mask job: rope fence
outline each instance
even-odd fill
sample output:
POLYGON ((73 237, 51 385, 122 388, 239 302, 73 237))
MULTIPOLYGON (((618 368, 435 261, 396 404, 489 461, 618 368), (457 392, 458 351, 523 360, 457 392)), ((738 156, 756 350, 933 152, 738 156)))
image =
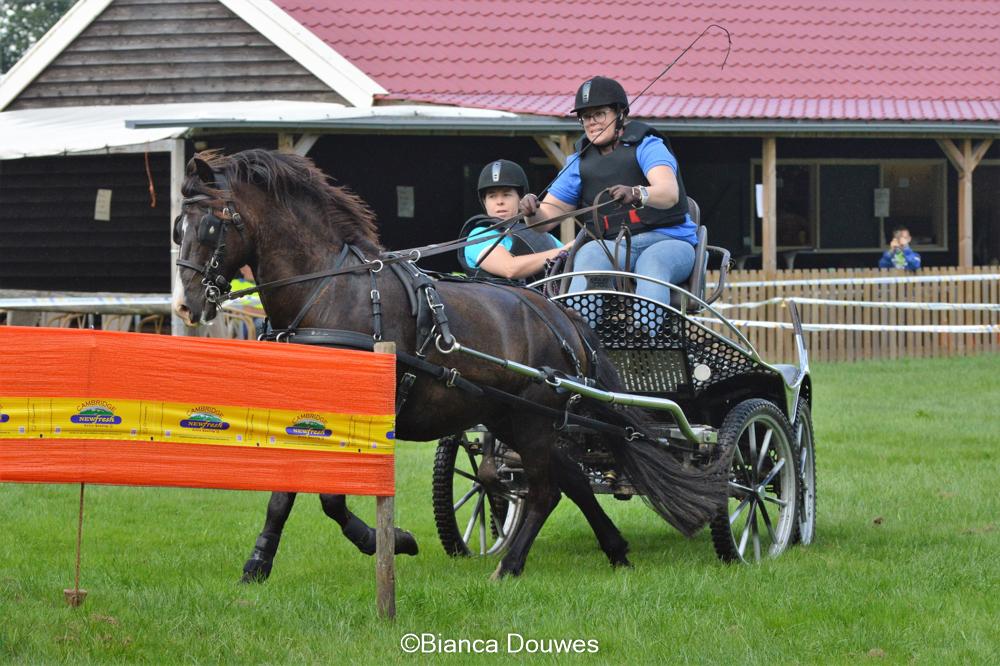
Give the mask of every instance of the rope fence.
MULTIPOLYGON (((767 280, 761 271, 737 271, 730 275, 723 301, 714 306, 743 331, 765 359, 777 362, 794 362, 795 347, 787 304, 794 301, 800 312, 810 360, 833 361, 935 357, 1000 351, 1000 274, 995 266, 964 269, 947 267, 923 269, 918 274, 900 274, 877 270, 837 269, 811 269, 780 271, 777 279, 767 280)), ((717 274, 710 274, 709 280, 718 280, 717 274)))

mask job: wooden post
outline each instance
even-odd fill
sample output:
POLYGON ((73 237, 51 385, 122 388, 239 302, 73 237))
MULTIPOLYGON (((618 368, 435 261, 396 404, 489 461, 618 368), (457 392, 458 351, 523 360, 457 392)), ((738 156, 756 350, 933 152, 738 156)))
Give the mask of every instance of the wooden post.
POLYGON ((78 607, 82 605, 87 595, 87 591, 80 588, 79 584, 80 580, 80 572, 82 541, 82 533, 84 509, 84 496, 85 484, 81 483, 79 497, 78 526, 76 546, 75 569, 75 579, 74 588, 64 589, 64 598, 67 604, 72 607, 78 607))
MULTIPOLYGON (((545 136, 536 136, 535 139, 552 164, 560 171, 565 165, 567 159, 572 153, 572 148, 568 136, 562 135, 549 137, 545 136)), ((560 240, 565 244, 572 243, 576 235, 576 228, 572 219, 567 219, 560 223, 560 240)))
POLYGON ((764 137, 763 142, 762 169, 763 201, 762 236, 761 242, 762 248, 762 267, 766 279, 775 279, 777 266, 776 260, 776 137, 764 137))
POLYGON ((282 151, 291 152, 294 150, 294 137, 288 133, 279 133, 277 136, 277 148, 282 151))
POLYGON ((963 168, 959 173, 958 186, 958 234, 959 266, 963 268, 970 268, 973 262, 972 195, 971 141, 970 139, 965 139, 962 146, 963 168))
MULTIPOLYGON (((394 556, 394 497, 378 496, 376 500, 376 592, 377 613, 382 617, 394 620, 396 614, 394 556)), ((395 342, 377 342, 374 346, 375 353, 396 354, 395 342)))
POLYGON ((992 139, 983 140, 973 149, 971 139, 964 139, 960 151, 951 139, 939 139, 937 142, 958 173, 958 243, 959 267, 970 268, 973 264, 973 204, 972 181, 974 170, 992 143, 992 139))
MULTIPOLYGON (((185 139, 177 139, 172 141, 172 145, 170 153, 171 192, 170 203, 170 215, 169 222, 171 226, 168 238, 170 238, 170 257, 171 293, 175 293, 178 288, 178 273, 176 263, 180 247, 173 243, 172 236, 172 229, 173 221, 181 214, 182 202, 181 186, 185 177, 185 139)), ((177 336, 185 336, 191 333, 177 314, 171 311, 171 334, 177 336)))

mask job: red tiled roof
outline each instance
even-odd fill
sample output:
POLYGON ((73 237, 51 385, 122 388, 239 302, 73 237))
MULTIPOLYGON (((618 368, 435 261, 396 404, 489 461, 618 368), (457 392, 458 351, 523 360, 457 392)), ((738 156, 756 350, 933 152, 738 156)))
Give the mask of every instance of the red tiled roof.
POLYGON ((634 116, 664 118, 973 121, 1000 121, 1000 0, 698 0, 637 3, 561 0, 274 0, 284 10, 389 91, 385 99, 452 104, 558 116, 569 111, 577 85, 597 73, 618 79, 633 98, 709 24, 718 23, 732 32, 733 49, 725 69, 720 69, 727 48, 724 33, 713 29, 632 107, 634 116))

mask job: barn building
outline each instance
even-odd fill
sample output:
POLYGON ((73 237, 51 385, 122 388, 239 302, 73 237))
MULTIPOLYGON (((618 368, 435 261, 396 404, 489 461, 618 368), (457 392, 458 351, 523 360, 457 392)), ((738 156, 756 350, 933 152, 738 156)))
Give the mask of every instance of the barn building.
MULTIPOLYGON (((711 241, 731 249, 739 265, 777 271, 790 267, 872 267, 894 226, 908 225, 927 266, 1000 263, 1000 101, 1000 4, 970 0, 856 0, 767 4, 729 0, 695 0, 684 3, 446 0, 348 2, 330 0, 80 0, 0 82, 0 288, 75 291, 166 292, 170 282, 170 226, 184 164, 196 150, 280 147, 306 153, 327 173, 358 191, 377 212, 384 244, 399 248, 455 238, 462 221, 477 210, 473 184, 482 164, 501 156, 525 164, 536 192, 552 180, 581 131, 569 111, 577 85, 597 73, 617 78, 634 100, 631 113, 670 136, 690 195, 699 201, 711 241)), ((429 259, 429 268, 454 270, 452 257, 429 259)))

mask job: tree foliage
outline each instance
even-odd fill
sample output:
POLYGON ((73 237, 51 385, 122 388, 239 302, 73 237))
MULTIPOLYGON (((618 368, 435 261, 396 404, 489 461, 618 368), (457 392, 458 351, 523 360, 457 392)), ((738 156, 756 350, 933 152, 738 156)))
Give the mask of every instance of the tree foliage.
POLYGON ((74 3, 74 0, 0 0, 0 74, 8 71, 36 41, 44 35, 74 3))

